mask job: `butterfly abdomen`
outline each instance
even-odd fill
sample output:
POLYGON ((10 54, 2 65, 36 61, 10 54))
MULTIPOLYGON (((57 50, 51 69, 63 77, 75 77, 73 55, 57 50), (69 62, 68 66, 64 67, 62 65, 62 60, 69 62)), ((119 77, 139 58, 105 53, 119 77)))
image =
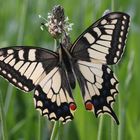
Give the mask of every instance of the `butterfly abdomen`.
POLYGON ((68 78, 69 82, 70 85, 72 89, 74 89, 76 85, 75 78, 73 71, 71 59, 71 57, 69 53, 66 48, 65 49, 62 45, 60 49, 61 49, 61 54, 58 55, 62 55, 61 58, 62 56, 62 60, 59 60, 63 62, 61 63, 64 64, 66 74, 68 78))

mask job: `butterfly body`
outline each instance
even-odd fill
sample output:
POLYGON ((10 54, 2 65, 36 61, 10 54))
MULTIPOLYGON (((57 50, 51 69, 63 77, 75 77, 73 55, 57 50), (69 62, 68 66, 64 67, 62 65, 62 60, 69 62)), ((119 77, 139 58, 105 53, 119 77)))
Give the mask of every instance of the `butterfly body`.
POLYGON ((65 71, 69 81, 69 83, 72 89, 74 89, 76 85, 76 79, 75 78, 73 66, 75 65, 72 65, 76 62, 74 62, 74 58, 72 58, 72 57, 67 48, 68 47, 66 47, 61 44, 60 43, 60 47, 58 51, 59 53, 59 58, 61 58, 60 61, 61 67, 63 67, 65 71))
POLYGON ((76 85, 76 80, 78 81, 86 110, 89 110, 95 113, 96 118, 97 117, 104 113, 108 114, 119 124, 118 118, 112 108, 115 101, 115 97, 118 93, 117 84, 118 86, 118 81, 113 72, 108 65, 112 65, 117 63, 120 59, 123 53, 126 41, 130 19, 129 15, 121 12, 112 12, 102 17, 94 23, 81 34, 75 42, 71 45, 69 49, 61 44, 57 52, 49 51, 51 50, 35 47, 23 46, 19 46, 4 48, 0 48, 0 75, 7 79, 11 83, 20 89, 27 92, 34 90, 34 100, 36 109, 40 111, 42 115, 48 117, 49 120, 54 121, 58 120, 65 123, 73 119, 73 113, 76 109, 76 105, 72 93, 72 89, 74 89, 76 85))

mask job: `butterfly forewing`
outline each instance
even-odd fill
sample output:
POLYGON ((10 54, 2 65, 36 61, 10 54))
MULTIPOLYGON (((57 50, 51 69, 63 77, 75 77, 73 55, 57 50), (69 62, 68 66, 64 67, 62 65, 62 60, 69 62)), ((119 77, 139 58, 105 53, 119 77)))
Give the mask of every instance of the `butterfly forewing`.
POLYGON ((127 14, 119 12, 113 12, 115 13, 110 13, 104 16, 92 25, 86 30, 81 35, 75 42, 71 48, 70 51, 73 57, 80 60, 89 61, 96 63, 109 64, 109 65, 117 63, 122 55, 124 48, 126 40, 129 24, 129 17, 127 14), (83 55, 84 53, 84 57, 83 55))
POLYGON ((29 91, 33 90, 35 86, 39 81, 43 75, 48 73, 58 62, 58 55, 55 53, 51 51, 43 49, 35 48, 29 48, 31 49, 24 47, 10 47, 8 48, 4 48, 0 49, 0 75, 1 75, 14 85, 19 88, 25 91, 29 91))

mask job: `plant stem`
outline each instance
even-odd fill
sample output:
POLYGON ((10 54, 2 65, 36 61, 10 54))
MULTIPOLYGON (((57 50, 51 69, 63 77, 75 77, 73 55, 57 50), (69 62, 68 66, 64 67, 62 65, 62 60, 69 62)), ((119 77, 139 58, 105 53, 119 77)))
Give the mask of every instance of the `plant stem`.
POLYGON ((42 115, 38 114, 38 131, 37 140, 41 140, 41 116, 42 115))
POLYGON ((121 103, 121 98, 120 97, 118 98, 119 100, 118 104, 119 102, 119 118, 121 123, 119 127, 118 128, 118 140, 121 140, 122 138, 122 130, 123 132, 122 127, 122 122, 123 124, 122 120, 121 109, 122 108, 121 103))
POLYGON ((6 123, 5 114, 3 108, 3 103, 2 98, 3 100, 2 95, 0 91, 0 117, 1 123, 2 135, 2 139, 4 140, 8 140, 8 137, 6 123))
MULTIPOLYGON (((21 16, 19 25, 20 25, 18 33, 17 42, 16 44, 18 45, 22 44, 23 40, 24 31, 25 21, 27 11, 28 1, 29 0, 25 0, 23 4, 22 11, 21 12, 21 16)), ((12 87, 10 83, 8 86, 8 87, 7 91, 6 96, 4 107, 5 115, 7 115, 7 114, 9 107, 13 91, 14 87, 13 89, 13 85, 12 87)))
POLYGON ((50 140, 56 140, 56 138, 58 135, 59 122, 57 120, 54 124, 51 136, 50 140))
POLYGON ((59 122, 59 129, 58 140, 62 140, 62 133, 63 131, 62 130, 63 126, 61 122, 59 122))
POLYGON ((114 12, 115 8, 115 4, 114 0, 111 0, 111 11, 114 12))
MULTIPOLYGON (((113 140, 114 136, 114 127, 112 119, 111 120, 110 126, 111 130, 110 128, 111 134, 110 132, 111 136, 110 134, 110 139, 113 140)), ((115 8, 115 1, 113 0, 111 0, 111 12, 114 12, 115 8)), ((112 66, 113 71, 115 72, 115 67, 112 66)))
MULTIPOLYGON (((59 122, 57 120, 54 124, 51 136, 50 140, 55 140, 58 135, 59 122)), ((54 42, 54 46, 53 51, 57 51, 56 50, 59 44, 59 40, 55 39, 54 42)))
POLYGON ((101 116, 99 122, 99 126, 98 131, 97 140, 101 140, 102 132, 103 120, 103 116, 101 116))
POLYGON ((115 131, 114 122, 115 121, 111 120, 111 140, 114 140, 115 136, 115 131))
POLYGON ((20 25, 17 39, 17 45, 21 45, 20 44, 22 45, 24 32, 26 17, 27 13, 28 1, 29 0, 24 0, 24 1, 21 13, 20 24, 18 25, 20 25))
POLYGON ((59 45, 59 40, 55 39, 54 42, 54 46, 53 51, 57 51, 56 50, 59 45))

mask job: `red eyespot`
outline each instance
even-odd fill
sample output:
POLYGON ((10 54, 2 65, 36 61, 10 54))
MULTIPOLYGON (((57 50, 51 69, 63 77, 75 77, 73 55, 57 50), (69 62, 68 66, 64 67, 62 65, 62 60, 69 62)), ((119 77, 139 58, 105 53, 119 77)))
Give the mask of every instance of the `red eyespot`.
POLYGON ((69 110, 75 111, 77 107, 76 107, 75 103, 70 103, 69 108, 71 109, 69 110))
POLYGON ((86 110, 92 110, 93 108, 93 104, 90 102, 88 102, 85 104, 86 110))

